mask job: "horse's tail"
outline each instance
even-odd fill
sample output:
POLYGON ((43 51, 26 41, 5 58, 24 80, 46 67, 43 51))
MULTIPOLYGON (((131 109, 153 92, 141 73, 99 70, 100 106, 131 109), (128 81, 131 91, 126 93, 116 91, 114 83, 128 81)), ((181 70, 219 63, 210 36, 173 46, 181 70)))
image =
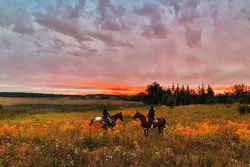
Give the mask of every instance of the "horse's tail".
POLYGON ((165 118, 162 117, 163 121, 163 128, 167 127, 166 126, 166 122, 165 118))

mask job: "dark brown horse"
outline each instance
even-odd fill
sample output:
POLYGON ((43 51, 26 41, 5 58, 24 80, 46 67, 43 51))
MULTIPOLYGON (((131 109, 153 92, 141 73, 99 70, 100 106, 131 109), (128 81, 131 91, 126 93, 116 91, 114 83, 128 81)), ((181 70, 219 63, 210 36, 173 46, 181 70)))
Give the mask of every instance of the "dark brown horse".
POLYGON ((104 121, 103 117, 96 117, 92 119, 89 126, 90 126, 95 122, 99 122, 103 125, 102 126, 103 129, 112 128, 116 125, 116 122, 119 118, 122 122, 124 119, 123 120, 123 115, 120 111, 120 113, 118 113, 114 115, 110 116, 110 118, 112 122, 112 124, 109 124, 105 119, 104 121))
MULTIPOLYGON (((147 135, 148 135, 148 128, 149 130, 151 126, 146 116, 145 116, 139 112, 137 111, 133 118, 135 119, 139 118, 141 122, 141 126, 142 126, 144 130, 144 134, 147 135)), ((153 128, 154 128, 158 127, 158 130, 159 134, 163 134, 163 129, 164 129, 166 124, 166 120, 162 117, 160 118, 156 118, 153 122, 153 128)))

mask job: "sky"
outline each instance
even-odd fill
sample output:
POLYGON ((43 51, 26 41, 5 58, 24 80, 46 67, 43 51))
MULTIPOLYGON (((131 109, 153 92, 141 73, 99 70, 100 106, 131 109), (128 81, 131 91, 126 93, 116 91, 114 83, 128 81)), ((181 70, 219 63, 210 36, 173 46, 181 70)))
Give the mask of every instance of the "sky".
POLYGON ((169 86, 173 83, 186 84, 196 87, 202 83, 211 85, 218 91, 237 83, 250 84, 250 0, 244 0, 0 0, 0 91, 75 94, 110 93, 131 94, 144 90, 147 85, 155 81, 159 82, 163 86, 169 86))

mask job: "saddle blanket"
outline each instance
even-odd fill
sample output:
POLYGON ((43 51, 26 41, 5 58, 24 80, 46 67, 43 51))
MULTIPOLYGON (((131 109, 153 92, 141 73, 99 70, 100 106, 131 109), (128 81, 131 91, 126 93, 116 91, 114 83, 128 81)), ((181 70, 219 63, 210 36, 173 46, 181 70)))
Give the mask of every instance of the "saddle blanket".
MULTIPOLYGON (((153 122, 157 123, 158 121, 159 120, 155 118, 153 121, 153 122)), ((146 121, 149 122, 149 120, 150 119, 146 118, 146 121)))

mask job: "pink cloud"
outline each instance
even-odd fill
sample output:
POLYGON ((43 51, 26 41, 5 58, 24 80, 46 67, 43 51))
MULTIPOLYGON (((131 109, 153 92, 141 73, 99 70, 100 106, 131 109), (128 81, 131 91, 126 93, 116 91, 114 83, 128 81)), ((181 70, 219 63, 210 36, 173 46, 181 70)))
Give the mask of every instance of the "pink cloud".
POLYGON ((81 0, 74 4, 69 4, 65 1, 58 1, 55 6, 50 9, 39 9, 31 15, 27 12, 23 13, 28 21, 21 24, 16 11, 12 14, 5 11, 0 13, 3 19, 0 19, 1 32, 0 37, 0 46, 2 52, 0 56, 0 75, 1 85, 37 87, 42 88, 46 87, 57 91, 62 90, 73 92, 77 91, 81 92, 89 90, 93 91, 120 92, 133 91, 137 90, 136 85, 146 85, 154 81, 158 81, 166 87, 173 82, 183 84, 197 85, 202 82, 214 85, 233 84, 237 82, 249 83, 248 74, 249 66, 250 31, 248 17, 248 7, 242 2, 234 3, 229 10, 227 5, 222 5, 228 1, 223 0, 219 2, 213 1, 209 5, 202 1, 189 0, 184 2, 174 0, 161 2, 157 1, 151 3, 135 4, 135 9, 119 0, 119 4, 108 0, 98 1, 98 5, 88 1, 81 0), (88 81, 97 82, 90 84, 72 84, 76 82, 88 81), (107 81, 108 85, 95 84, 107 81), (29 29, 29 25, 34 28, 29 29))

